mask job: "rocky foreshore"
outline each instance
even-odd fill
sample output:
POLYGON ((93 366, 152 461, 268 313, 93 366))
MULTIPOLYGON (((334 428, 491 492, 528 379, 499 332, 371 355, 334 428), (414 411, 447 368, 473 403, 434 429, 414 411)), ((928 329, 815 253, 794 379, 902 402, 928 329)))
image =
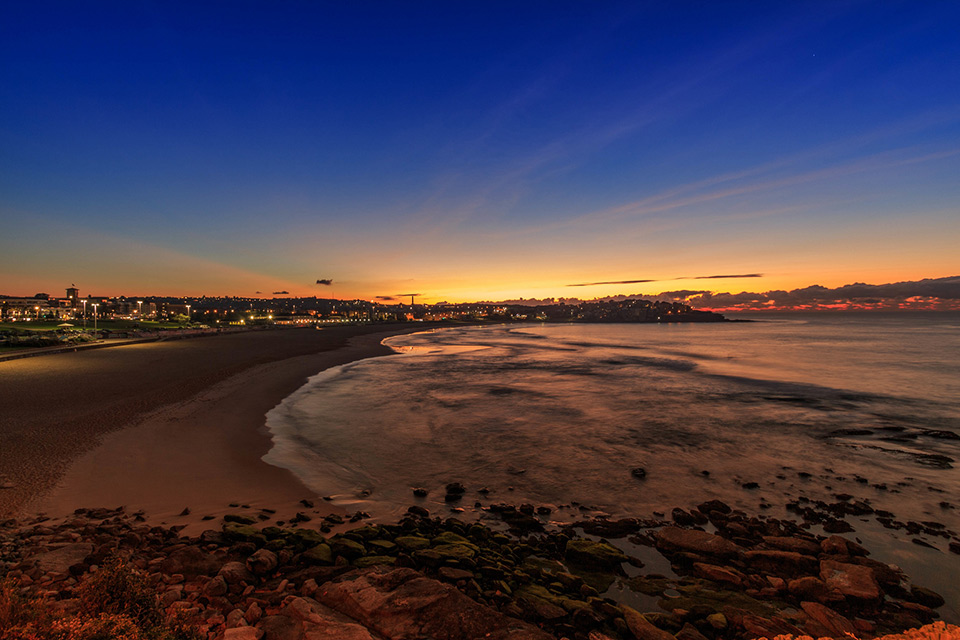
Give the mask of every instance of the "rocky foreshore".
MULTIPOLYGON (((234 640, 411 639, 459 640, 468 638, 606 640, 728 640, 786 635, 843 638, 873 638, 934 623, 944 598, 915 584, 896 567, 871 559, 869 551, 847 536, 812 534, 793 521, 744 514, 715 499, 690 510, 674 509, 670 523, 664 519, 594 519, 563 526, 545 526, 546 508, 495 504, 487 510, 501 519, 503 527, 432 516, 418 505, 396 524, 364 524, 362 512, 348 519, 309 515, 309 502, 294 523, 273 522, 274 511, 240 507, 197 537, 180 536, 181 526, 148 526, 142 516, 121 509, 78 509, 72 517, 55 523, 41 517, 0 522, 0 579, 23 596, 42 600, 47 610, 69 618, 81 611, 83 585, 94 580, 103 567, 123 561, 148 584, 162 613, 189 626, 197 638, 234 640)), ((936 624, 935 633, 960 634, 960 629, 936 624)))

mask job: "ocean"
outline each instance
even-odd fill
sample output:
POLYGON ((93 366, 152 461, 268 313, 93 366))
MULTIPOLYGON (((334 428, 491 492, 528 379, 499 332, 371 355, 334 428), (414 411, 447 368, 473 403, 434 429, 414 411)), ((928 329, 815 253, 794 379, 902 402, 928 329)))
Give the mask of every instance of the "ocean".
MULTIPOLYGON (((759 321, 712 324, 525 324, 452 328, 393 337, 385 341, 397 354, 355 362, 320 373, 269 413, 267 423, 275 444, 265 461, 292 470, 308 487, 342 505, 390 521, 416 502, 442 516, 462 507, 461 517, 485 517, 474 502, 545 505, 553 509, 547 520, 566 523, 594 515, 645 517, 717 498, 749 513, 796 518, 784 505, 801 497, 835 503, 840 493, 893 513, 899 521, 935 522, 960 532, 960 315, 947 313, 746 315, 759 321), (468 487, 461 505, 444 504, 444 485, 457 481, 468 487), (426 499, 413 499, 414 486, 430 491, 426 499), (641 480, 631 473, 638 467, 646 472, 641 480)), ((948 538, 885 529, 871 516, 847 517, 866 546, 945 595, 955 618, 960 589, 950 575, 960 575, 960 556, 947 551, 948 538), (910 542, 918 537, 933 548, 910 542)))

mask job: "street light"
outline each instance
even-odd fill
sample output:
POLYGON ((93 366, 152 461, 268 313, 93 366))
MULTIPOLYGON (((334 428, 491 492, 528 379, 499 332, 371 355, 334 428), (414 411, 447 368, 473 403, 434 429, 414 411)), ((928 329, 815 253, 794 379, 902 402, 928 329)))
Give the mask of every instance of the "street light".
POLYGON ((190 323, 191 313, 191 305, 187 303, 186 308, 187 310, 188 324, 190 323))
POLYGON ((86 330, 87 326, 87 319, 86 308, 88 300, 84 299, 83 301, 82 299, 83 309, 83 313, 84 331, 86 330))
POLYGON ((142 305, 143 301, 142 300, 138 300, 137 302, 138 306, 138 320, 142 313, 142 305))
POLYGON ((97 307, 100 305, 97 303, 92 303, 94 319, 94 327, 95 333, 97 330, 97 307))
POLYGON ((39 320, 39 306, 35 306, 36 318, 36 320, 39 320))

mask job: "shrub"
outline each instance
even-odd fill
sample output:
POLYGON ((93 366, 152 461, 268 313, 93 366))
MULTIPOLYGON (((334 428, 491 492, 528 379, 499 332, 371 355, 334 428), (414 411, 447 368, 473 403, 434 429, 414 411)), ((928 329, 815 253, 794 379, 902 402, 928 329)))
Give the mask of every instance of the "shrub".
POLYGON ((148 584, 144 576, 128 564, 116 557, 107 561, 100 569, 81 584, 77 591, 80 606, 77 616, 53 617, 41 599, 25 597, 17 581, 9 579, 0 582, 0 640, 200 640, 200 633, 184 620, 166 620, 155 592, 148 584))
POLYGON ((147 583, 144 576, 118 557, 112 557, 95 573, 82 583, 78 591, 81 615, 92 617, 102 614, 112 614, 126 616, 140 624, 154 626, 161 622, 162 614, 156 593, 147 583))

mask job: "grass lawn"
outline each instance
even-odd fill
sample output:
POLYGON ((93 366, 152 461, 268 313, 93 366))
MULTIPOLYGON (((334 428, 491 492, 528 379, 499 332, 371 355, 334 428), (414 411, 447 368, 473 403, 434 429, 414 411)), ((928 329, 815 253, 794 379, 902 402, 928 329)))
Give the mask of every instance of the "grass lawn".
MULTIPOLYGON (((146 330, 165 328, 179 328, 186 325, 171 322, 124 320, 97 320, 97 329, 124 330, 139 328, 146 330)), ((0 322, 0 330, 9 330, 50 331, 57 330, 62 321, 43 320, 39 321, 19 322, 0 322)), ((73 325, 72 330, 83 330, 83 320, 77 320, 68 322, 73 325)), ((88 318, 87 331, 94 331, 94 322, 88 318)))

